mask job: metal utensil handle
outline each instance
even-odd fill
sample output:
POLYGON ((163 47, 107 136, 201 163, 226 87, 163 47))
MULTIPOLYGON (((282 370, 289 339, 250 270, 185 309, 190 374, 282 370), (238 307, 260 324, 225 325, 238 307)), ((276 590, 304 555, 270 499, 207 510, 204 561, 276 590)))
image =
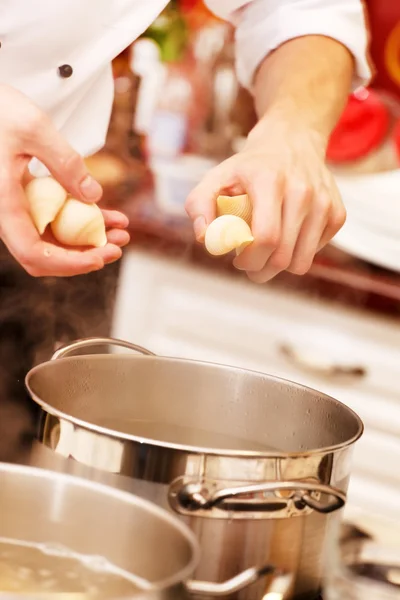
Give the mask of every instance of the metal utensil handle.
POLYGON ((215 583, 191 580, 186 582, 186 589, 192 594, 211 597, 218 597, 227 595, 238 592, 254 583, 259 579, 264 576, 273 574, 274 576, 269 587, 268 592, 274 593, 275 600, 284 600, 288 594, 293 578, 291 574, 280 572, 272 566, 267 566, 262 568, 253 567, 246 570, 234 577, 222 583, 215 583))
POLYGON ((50 360, 56 360, 67 356, 78 350, 83 348, 101 345, 110 345, 123 347, 147 356, 155 356, 154 353, 143 347, 124 340, 104 337, 92 337, 90 338, 80 339, 65 346, 55 351, 50 360))
POLYGON ((306 371, 311 372, 317 375, 331 378, 350 377, 356 379, 360 379, 366 376, 367 372, 366 368, 361 365, 344 365, 332 363, 320 364, 304 354, 287 344, 281 344, 279 347, 279 352, 289 360, 296 367, 306 371))
MULTIPOLYGON (((315 510, 320 513, 327 514, 335 511, 343 507, 346 501, 346 494, 342 491, 327 484, 296 481, 272 481, 219 489, 211 491, 202 483, 185 483, 176 494, 177 499, 184 508, 191 512, 210 509, 214 507, 231 511, 236 510, 233 502, 226 502, 230 499, 239 500, 246 496, 259 493, 288 491, 296 492, 295 499, 298 503, 315 510), (330 497, 330 501, 322 501, 312 497, 311 493, 320 493, 330 497)), ((268 500, 255 503, 251 501, 251 511, 268 511, 268 500)), ((240 503, 241 507, 246 500, 241 499, 240 503)), ((280 498, 283 502, 286 498, 280 498)))

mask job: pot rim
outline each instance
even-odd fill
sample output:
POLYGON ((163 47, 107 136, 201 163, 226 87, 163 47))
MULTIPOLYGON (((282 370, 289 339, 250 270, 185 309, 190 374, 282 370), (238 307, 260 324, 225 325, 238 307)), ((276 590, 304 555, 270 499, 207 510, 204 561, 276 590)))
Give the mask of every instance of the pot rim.
MULTIPOLYGON (((113 497, 133 506, 139 506, 150 513, 167 522, 184 537, 190 546, 192 551, 192 556, 188 564, 175 574, 163 580, 153 583, 149 582, 148 587, 137 592, 138 597, 144 592, 159 591, 164 590, 187 581, 192 577, 195 570, 200 561, 201 552, 199 543, 196 537, 188 527, 177 517, 155 504, 141 497, 126 491, 91 480, 75 476, 70 474, 32 466, 15 464, 0 462, 0 473, 14 473, 36 477, 40 479, 48 479, 62 483, 68 482, 81 488, 90 489, 96 491, 101 495, 113 497)), ((4 593, 0 591, 0 599, 4 593)))
POLYGON ((44 362, 32 368, 25 377, 25 385, 32 399, 42 408, 44 412, 92 432, 125 441, 197 455, 224 456, 224 457, 257 459, 292 458, 307 457, 311 455, 327 454, 341 450, 351 446, 364 434, 364 424, 360 417, 349 407, 342 402, 329 395, 302 384, 290 380, 254 370, 212 362, 189 359, 160 356, 148 356, 129 354, 94 354, 65 357, 60 360, 64 361, 89 360, 93 361, 118 360, 123 356, 132 360, 155 360, 169 363, 196 364, 214 368, 225 369, 241 373, 253 374, 271 380, 293 386, 297 388, 319 394, 320 397, 338 405, 356 420, 358 429, 355 435, 343 442, 329 446, 301 451, 289 452, 275 450, 271 451, 255 451, 235 450, 212 448, 167 442, 117 431, 109 428, 97 425, 70 415, 54 407, 41 399, 30 387, 30 380, 36 373, 53 364, 58 364, 51 360, 44 362))

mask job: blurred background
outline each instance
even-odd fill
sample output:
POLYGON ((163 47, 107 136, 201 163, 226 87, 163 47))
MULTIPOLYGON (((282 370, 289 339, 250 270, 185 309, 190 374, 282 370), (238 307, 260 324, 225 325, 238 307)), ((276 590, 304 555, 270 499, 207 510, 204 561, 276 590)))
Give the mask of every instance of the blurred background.
POLYGON ((111 335, 140 344, 159 354, 208 360, 259 370, 294 380, 331 394, 354 409, 364 421, 367 431, 357 446, 348 510, 354 519, 400 518, 400 511, 400 279, 400 5, 392 0, 370 0, 371 54, 378 71, 371 88, 355 90, 330 141, 327 158, 336 175, 348 212, 348 221, 333 243, 318 255, 309 274, 301 278, 284 273, 267 285, 257 287, 232 267, 231 257, 212 258, 195 241, 183 207, 187 194, 209 168, 238 150, 255 121, 252 99, 237 83, 234 70, 234 36, 230 27, 214 18, 199 0, 178 0, 171 2, 147 32, 114 61, 115 102, 107 144, 101 153, 87 159, 89 169, 105 188, 103 206, 118 208, 129 216, 132 240, 121 262, 98 273, 71 279, 33 279, 26 275, 3 250, 0 263, 0 413, 0 459, 7 459, 13 451, 12 432, 4 416, 12 412, 19 436, 32 436, 32 417, 23 386, 24 375, 32 365, 49 358, 56 347, 75 338, 97 335, 111 335))

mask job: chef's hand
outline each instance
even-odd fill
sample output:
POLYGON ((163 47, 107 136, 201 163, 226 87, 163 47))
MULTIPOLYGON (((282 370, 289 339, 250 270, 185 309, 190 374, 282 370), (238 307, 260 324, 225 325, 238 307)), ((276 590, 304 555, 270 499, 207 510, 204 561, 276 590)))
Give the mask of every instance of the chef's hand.
POLYGON ((73 150, 57 130, 49 118, 24 95, 8 86, 0 85, 0 236, 11 253, 31 276, 70 276, 82 274, 101 269, 104 265, 119 259, 122 253, 121 249, 129 240, 129 234, 124 230, 128 224, 127 218, 121 213, 114 211, 103 211, 107 229, 108 244, 104 248, 86 249, 68 249, 57 243, 51 234, 46 234, 42 240, 31 219, 23 187, 24 175, 28 164, 32 157, 39 159, 49 170, 54 177, 73 197, 89 203, 96 202, 101 198, 102 192, 101 186, 89 175, 82 157, 73 150))
POLYGON ((330 241, 345 222, 346 212, 333 178, 325 164, 325 141, 313 131, 275 118, 264 118, 251 132, 242 151, 227 160, 209 172, 187 199, 186 210, 193 221, 197 241, 203 241, 206 227, 215 217, 215 199, 221 193, 232 195, 247 193, 253 202, 252 232, 255 239, 233 262, 236 267, 247 272, 248 277, 254 282, 263 283, 285 270, 298 275, 304 274, 310 269, 315 254, 330 241))

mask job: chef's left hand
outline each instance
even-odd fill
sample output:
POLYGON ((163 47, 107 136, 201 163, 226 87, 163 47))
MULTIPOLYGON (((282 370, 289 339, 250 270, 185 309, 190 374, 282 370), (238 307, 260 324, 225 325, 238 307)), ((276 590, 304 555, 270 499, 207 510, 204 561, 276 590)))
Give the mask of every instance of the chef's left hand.
POLYGON ((193 222, 197 241, 203 241, 206 228, 215 217, 215 201, 219 194, 235 195, 247 193, 253 204, 252 231, 255 241, 233 260, 236 267, 247 272, 248 277, 254 282, 263 283, 285 270, 298 275, 305 274, 311 267, 315 254, 326 245, 344 224, 346 217, 346 212, 333 177, 325 163, 326 140, 320 134, 298 123, 289 122, 283 118, 265 116, 251 132, 242 151, 226 160, 210 171, 190 195, 185 207, 193 222))

